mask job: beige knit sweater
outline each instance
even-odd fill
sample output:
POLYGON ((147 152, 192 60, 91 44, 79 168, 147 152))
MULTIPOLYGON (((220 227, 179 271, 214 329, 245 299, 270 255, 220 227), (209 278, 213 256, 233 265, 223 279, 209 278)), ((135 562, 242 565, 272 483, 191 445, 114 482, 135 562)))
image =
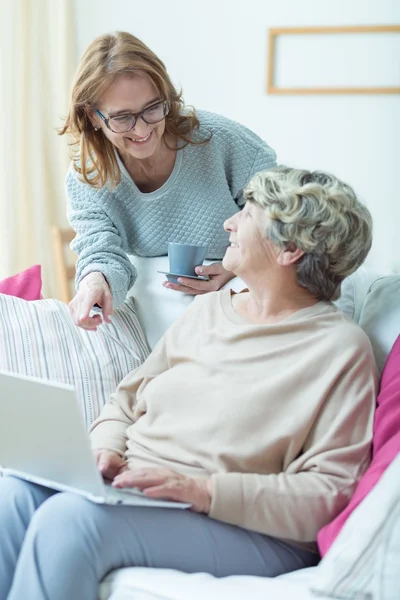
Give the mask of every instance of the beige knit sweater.
POLYGON ((343 509, 349 500, 356 484, 369 463, 373 416, 377 386, 374 358, 368 338, 360 328, 329 303, 321 302, 310 308, 302 309, 277 324, 260 325, 249 323, 233 310, 230 290, 198 297, 182 317, 168 330, 145 363, 125 378, 91 428, 92 448, 113 450, 125 456, 132 469, 148 466, 165 466, 193 477, 212 477, 212 503, 209 515, 216 519, 294 542, 314 542, 319 529, 343 509))

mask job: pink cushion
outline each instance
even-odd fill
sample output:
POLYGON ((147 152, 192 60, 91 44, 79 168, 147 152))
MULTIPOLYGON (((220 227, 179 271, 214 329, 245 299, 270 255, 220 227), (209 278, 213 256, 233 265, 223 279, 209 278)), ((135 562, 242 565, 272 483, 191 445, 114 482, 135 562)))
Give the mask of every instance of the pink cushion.
POLYGON ((7 278, 0 281, 0 293, 20 298, 26 300, 38 300, 42 298, 41 291, 42 286, 41 271, 41 265, 35 265, 22 272, 7 278))
POLYGON ((375 414, 372 461, 370 466, 360 481, 349 504, 332 522, 321 529, 318 535, 318 543, 320 552, 322 556, 326 553, 350 515, 376 484, 385 470, 400 451, 400 335, 396 341, 389 355, 382 375, 380 391, 377 402, 377 409, 375 414))

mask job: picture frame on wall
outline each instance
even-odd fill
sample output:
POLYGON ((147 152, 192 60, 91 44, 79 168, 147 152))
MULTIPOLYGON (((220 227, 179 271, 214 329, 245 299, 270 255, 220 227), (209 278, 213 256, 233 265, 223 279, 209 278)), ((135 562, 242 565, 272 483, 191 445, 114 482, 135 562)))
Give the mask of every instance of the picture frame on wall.
POLYGON ((400 25, 370 25, 368 26, 296 27, 273 28, 268 31, 268 55, 267 94, 400 94, 400 25), (387 60, 388 56, 399 56, 399 63, 396 68, 393 60, 387 60))

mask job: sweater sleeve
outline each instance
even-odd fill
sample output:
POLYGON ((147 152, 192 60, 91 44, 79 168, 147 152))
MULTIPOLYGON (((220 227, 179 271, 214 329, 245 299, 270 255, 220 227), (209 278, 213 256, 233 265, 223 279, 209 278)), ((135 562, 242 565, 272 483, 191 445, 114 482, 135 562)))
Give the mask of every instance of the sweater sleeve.
POLYGON ((245 126, 226 117, 205 111, 198 111, 202 129, 212 133, 211 143, 221 155, 223 160, 225 175, 233 198, 240 208, 244 205, 243 190, 255 173, 276 167, 276 153, 267 143, 254 132, 245 126))
POLYGON ((121 234, 110 217, 102 207, 102 194, 110 194, 109 190, 105 188, 97 190, 82 182, 78 181, 75 175, 70 170, 67 176, 66 183, 67 194, 69 203, 68 218, 71 226, 77 234, 70 247, 78 256, 76 267, 76 284, 77 290, 81 280, 90 273, 99 272, 103 274, 109 284, 112 294, 114 307, 124 301, 128 291, 135 281, 136 275, 136 270, 123 249, 121 234))
POLYGON ((243 128, 247 135, 247 139, 238 141, 236 147, 232 152, 230 169, 231 171, 231 186, 232 194, 237 205, 242 208, 244 204, 243 190, 255 174, 266 169, 271 169, 276 166, 276 155, 274 150, 268 146, 268 144, 251 132, 243 128))
POLYGON ((209 515, 213 518, 279 538, 299 542, 315 542, 319 529, 336 516, 347 504, 358 481, 369 464, 373 418, 377 388, 374 359, 367 340, 362 349, 355 350, 352 357, 338 374, 336 380, 312 426, 300 455, 280 473, 263 475, 247 473, 216 473, 211 476, 212 502, 209 515))
POLYGON ((246 186, 252 177, 258 172, 276 167, 276 153, 267 143, 254 132, 241 124, 220 116, 214 117, 215 121, 212 128, 215 135, 215 143, 220 146, 224 155, 225 167, 225 172, 231 191, 233 198, 240 208, 244 205, 243 191, 246 186))
POLYGON ((236 194, 235 200, 239 207, 244 207, 244 198, 243 193, 244 189, 254 175, 259 172, 268 169, 270 169, 277 166, 275 153, 265 142, 261 142, 260 146, 249 169, 243 185, 236 194))
POLYGON ((125 377, 119 385, 116 391, 105 405, 99 416, 93 423, 89 431, 92 448, 96 450, 104 449, 113 451, 123 456, 126 450, 127 430, 140 417, 140 407, 137 399, 150 381, 168 369, 168 364, 165 337, 163 337, 143 364, 125 377))

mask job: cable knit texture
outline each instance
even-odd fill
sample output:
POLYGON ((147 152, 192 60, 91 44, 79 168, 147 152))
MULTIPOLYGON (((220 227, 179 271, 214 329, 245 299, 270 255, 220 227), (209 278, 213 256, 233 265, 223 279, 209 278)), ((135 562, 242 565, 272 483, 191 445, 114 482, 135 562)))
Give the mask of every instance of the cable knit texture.
POLYGON ((194 139, 205 139, 212 133, 211 141, 202 145, 189 145, 178 151, 174 169, 166 183, 156 191, 142 194, 119 159, 121 171, 121 181, 113 191, 107 185, 100 189, 95 189, 80 181, 79 176, 71 166, 67 176, 66 184, 69 203, 68 218, 77 235, 70 247, 79 255, 76 268, 76 286, 88 274, 95 271, 103 272, 112 290, 114 307, 122 302, 136 278, 136 272, 127 255, 154 257, 167 254, 168 241, 204 245, 208 246, 207 259, 222 259, 228 244, 228 235, 223 229, 223 222, 239 210, 243 202, 242 190, 256 172, 276 166, 276 153, 253 132, 241 125, 222 116, 204 111, 197 111, 201 126, 193 135, 194 139))

